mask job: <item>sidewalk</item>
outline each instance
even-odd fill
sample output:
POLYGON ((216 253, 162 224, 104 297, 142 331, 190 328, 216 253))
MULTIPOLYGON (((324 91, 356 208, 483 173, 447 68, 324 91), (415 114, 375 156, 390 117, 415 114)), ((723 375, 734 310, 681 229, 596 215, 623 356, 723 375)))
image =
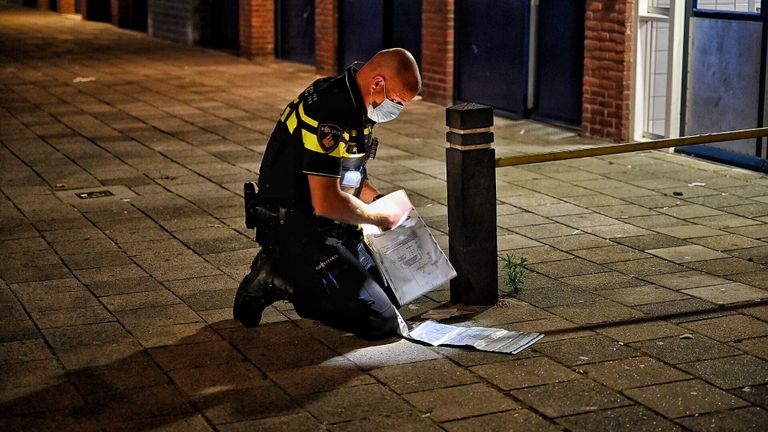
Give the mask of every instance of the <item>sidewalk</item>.
MULTIPOLYGON (((241 182, 255 179, 266 140, 283 105, 314 79, 312 67, 276 61, 252 62, 214 51, 170 44, 109 26, 49 13, 0 5, 0 423, 4 431, 393 431, 583 431, 762 430, 768 417, 768 176, 663 152, 649 152, 497 169, 499 251, 528 258, 528 277, 523 292, 474 318, 474 324, 545 333, 546 337, 516 356, 423 346, 397 338, 372 344, 298 317, 287 302, 267 309, 261 327, 246 330, 230 318, 233 293, 258 249, 242 222, 241 182), (106 190, 112 195, 82 199, 74 193, 106 190)), ((416 101, 393 123, 376 127, 382 146, 370 166, 374 181, 386 191, 405 188, 443 246, 447 247, 444 107, 416 101)), ((497 118, 495 128, 497 156, 601 145, 567 130, 531 122, 497 118)), ((448 300, 445 288, 401 309, 408 319, 448 300)))

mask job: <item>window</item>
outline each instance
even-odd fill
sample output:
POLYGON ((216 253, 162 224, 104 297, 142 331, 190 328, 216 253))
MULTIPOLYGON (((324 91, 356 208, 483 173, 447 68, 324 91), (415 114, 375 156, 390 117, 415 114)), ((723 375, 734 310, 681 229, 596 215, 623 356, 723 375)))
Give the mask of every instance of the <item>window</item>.
POLYGON ((756 13, 760 13, 761 8, 760 7, 761 0, 697 0, 694 7, 699 10, 721 11, 734 12, 756 13))

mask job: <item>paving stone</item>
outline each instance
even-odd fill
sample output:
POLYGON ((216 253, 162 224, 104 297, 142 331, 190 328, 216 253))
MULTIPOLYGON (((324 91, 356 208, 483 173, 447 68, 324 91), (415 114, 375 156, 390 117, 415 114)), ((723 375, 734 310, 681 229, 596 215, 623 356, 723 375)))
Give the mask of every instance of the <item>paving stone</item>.
POLYGON ((656 231, 665 235, 681 239, 688 239, 706 237, 717 236, 727 234, 723 231, 702 225, 687 225, 683 226, 663 227, 654 228, 656 231))
POLYGON ((666 215, 653 215, 651 216, 641 216, 624 219, 624 221, 633 225, 643 228, 656 230, 656 229, 660 228, 681 227, 690 225, 687 221, 666 215))
POLYGON ((51 264, 19 267, 4 268, 0 268, 0 277, 7 283, 14 283, 44 281, 68 278, 72 276, 69 270, 61 263, 49 263, 51 264))
POLYGON ((541 243, 522 236, 517 234, 506 234, 508 235, 497 236, 497 247, 499 252, 507 250, 527 248, 532 247, 541 246, 541 243))
POLYGON ((195 403, 206 417, 215 425, 279 416, 285 416, 300 413, 299 408, 278 387, 271 385, 265 385, 256 387, 231 391, 223 391, 198 399, 195 403))
POLYGON ((634 389, 626 390, 625 394, 667 417, 673 418, 736 408, 748 405, 746 402, 701 381, 695 380, 690 380, 634 389))
POLYGON ((139 278, 147 276, 147 273, 133 263, 129 265, 114 266, 89 269, 75 270, 74 272, 78 279, 87 285, 92 285, 110 282, 118 279, 139 278))
POLYGON ((631 407, 624 407, 559 418, 557 421, 569 430, 576 432, 590 432, 598 430, 636 432, 656 432, 681 431, 681 428, 665 419, 642 407, 635 406, 631 407))
POLYGON ((164 289, 162 285, 154 279, 148 276, 147 277, 116 279, 92 283, 88 285, 92 292, 98 296, 107 296, 131 293, 139 293, 160 290, 164 289))
POLYGON ((402 413, 379 415, 368 418, 330 426, 330 431, 344 431, 353 432, 363 430, 374 432, 376 431, 385 432, 396 430, 401 430, 410 432, 433 431, 441 431, 437 426, 426 418, 415 412, 405 412, 402 413))
POLYGON ((609 289, 624 288, 645 285, 644 281, 613 271, 589 275, 570 277, 561 279, 562 281, 579 287, 587 291, 597 291, 609 289))
POLYGON ((598 335, 543 343, 537 343, 534 347, 535 351, 539 352, 567 366, 574 366, 605 361, 633 357, 636 353, 633 349, 603 336, 598 335))
POLYGON ((192 255, 186 256, 175 256, 162 259, 151 256, 140 256, 133 258, 137 263, 151 275, 159 281, 165 281, 198 277, 219 275, 220 271, 198 256, 192 255))
POLYGON ((512 231, 529 238, 537 240, 540 240, 552 237, 559 237, 573 234, 575 230, 572 228, 561 224, 553 223, 547 223, 549 224, 534 225, 530 226, 514 227, 508 228, 512 231))
POLYGON ((711 216, 699 218, 690 219, 691 222, 717 229, 729 228, 760 224, 757 221, 747 218, 739 216, 726 214, 726 215, 711 216))
POLYGON ((643 279, 661 286, 676 290, 680 290, 717 285, 727 284, 729 280, 694 271, 685 271, 687 272, 672 273, 668 274, 643 276, 643 279))
MULTIPOLYGON (((441 356, 445 356, 463 367, 467 367, 497 362, 501 362, 509 360, 509 355, 507 354, 478 351, 470 351, 462 348, 446 347, 433 347, 431 350, 441 356)), ((516 356, 521 356, 531 355, 532 350, 526 350, 516 356)), ((519 323, 514 326, 521 326, 519 323)), ((532 324, 537 321, 531 321, 532 324)))
POLYGON ((374 379, 348 360, 337 358, 305 366, 288 369, 282 369, 269 372, 269 377, 276 382, 291 396, 301 396, 334 390, 346 387, 352 387, 376 383, 374 379))
POLYGON ((764 360, 768 359, 768 337, 762 337, 760 338, 748 339, 733 343, 733 345, 745 352, 753 355, 764 360))
POLYGON ((455 365, 450 361, 443 359, 439 359, 414 364, 398 365, 372 370, 371 374, 388 387, 398 393, 402 394, 472 383, 478 381, 477 377, 468 371, 455 365))
POLYGON ((582 259, 575 258, 568 260, 527 265, 529 269, 554 278, 559 278, 604 272, 608 270, 601 266, 594 264, 582 259))
POLYGON ((89 269, 105 267, 126 266, 132 264, 129 258, 123 253, 119 251, 108 251, 106 252, 101 252, 72 255, 65 255, 61 257, 64 262, 70 269, 75 270, 89 269))
POLYGON ((327 392, 305 396, 301 401, 301 405, 314 416, 324 423, 337 423, 345 421, 360 419, 377 415, 394 414, 409 411, 410 407, 397 396, 379 384, 361 386, 334 390, 327 392))
POLYGON ((691 239, 692 242, 711 249, 719 251, 728 251, 738 249, 744 249, 762 246, 766 246, 765 242, 756 240, 746 237, 733 234, 726 235, 691 239))
POLYGON ((323 362, 337 357, 337 353, 312 337, 306 335, 302 338, 297 338, 287 342, 262 347, 258 346, 245 347, 241 349, 248 358, 263 371, 268 372, 284 369, 323 363, 323 362))
POLYGON ((551 384, 526 389, 514 390, 512 394, 548 417, 557 417, 617 407, 631 404, 628 400, 616 393, 591 380, 583 379, 551 384))
POLYGON ((663 302, 637 306, 634 308, 644 313, 659 318, 663 318, 675 323, 680 323, 734 314, 726 309, 722 310, 712 303, 696 298, 690 298, 688 299, 663 302))
POLYGON ((107 296, 100 299, 103 304, 112 311, 119 311, 144 308, 154 306, 163 306, 182 302, 170 292, 163 290, 156 290, 147 292, 135 293, 107 296))
POLYGON ((102 305, 91 307, 83 307, 62 309, 50 310, 39 312, 31 312, 31 316, 39 328, 43 329, 70 326, 99 323, 110 322, 116 320, 102 305))
POLYGON ((643 207, 632 204, 622 204, 622 205, 591 207, 594 211, 616 219, 624 219, 632 217, 654 215, 658 213, 643 207))
POLYGON ((581 228, 582 231, 604 238, 616 241, 616 239, 621 238, 646 235, 652 234, 652 232, 626 223, 620 223, 612 225, 585 227, 581 228))
MULTIPOLYGON (((540 308, 546 308, 561 305, 572 305, 584 303, 592 303, 601 300, 602 297, 577 288, 573 288, 566 285, 560 286, 538 288, 526 287, 519 293, 514 295, 516 298, 540 308)), ((538 311, 532 319, 538 319, 545 318, 551 314, 545 312, 545 316, 538 311)), ((505 312, 501 311, 502 315, 505 312)))
POLYGON ((709 414, 681 419, 677 420, 682 424, 689 429, 693 431, 714 431, 718 430, 741 431, 751 431, 760 430, 768 421, 768 412, 762 409, 753 407, 743 409, 709 414))
POLYGON ((683 292, 692 296, 698 297, 716 304, 728 304, 763 299, 768 298, 768 291, 752 287, 739 283, 731 283, 729 284, 683 290, 683 292))
POLYGON ((591 324, 612 322, 632 319, 642 317, 643 314, 633 309, 609 300, 605 300, 592 303, 566 306, 555 306, 547 309, 548 311, 571 321, 581 324, 591 324))
POLYGON ((649 257, 647 254, 619 245, 595 248, 572 251, 573 254, 580 257, 599 264, 602 264, 621 261, 626 261, 649 257))
POLYGON ((492 384, 506 390, 528 387, 570 380, 578 379, 579 375, 551 360, 544 357, 532 358, 487 364, 474 367, 470 369, 492 384))
POLYGON ((365 370, 400 364, 405 364, 434 359, 439 358, 439 355, 425 347, 406 340, 401 340, 394 342, 380 345, 370 346, 358 349, 345 353, 344 356, 365 370))
POLYGON ((760 319, 764 321, 768 321, 768 305, 764 304, 752 306, 748 305, 739 309, 739 311, 743 313, 760 319))
POLYGON ((728 255, 697 245, 689 245, 662 249, 648 250, 647 252, 675 263, 682 263, 724 258, 728 258, 728 255))
POLYGON ((221 392, 223 388, 228 390, 262 386, 268 382, 262 373, 253 364, 246 362, 232 362, 222 365, 216 365, 187 369, 177 369, 168 373, 183 394, 190 396, 199 396, 221 392))
POLYGON ((405 399, 423 413, 428 414, 434 421, 442 422, 515 409, 519 406, 503 394, 483 384, 471 384, 450 388, 432 390, 405 395, 405 399))
POLYGON ((651 321, 622 325, 614 325, 596 329, 597 332, 623 343, 627 343, 659 338, 673 335, 677 336, 686 333, 686 330, 673 324, 663 321, 651 321))
POLYGON ((757 406, 761 406, 763 408, 768 408, 768 385, 760 385, 758 386, 753 386, 745 387, 740 389, 732 390, 731 393, 744 400, 748 401, 757 406))
POLYGON ((561 250, 566 251, 609 246, 613 243, 609 241, 593 235, 581 233, 572 235, 542 239, 542 242, 561 250))
POLYGON ((209 342, 168 346, 149 349, 148 352, 157 363, 166 371, 225 364, 239 362, 243 360, 242 355, 236 351, 224 341, 213 341, 209 342))
POLYGON ((100 307, 100 303, 90 292, 83 290, 54 293, 48 293, 37 291, 33 293, 25 292, 19 293, 19 298, 26 309, 32 312, 39 312, 73 308, 85 308, 100 307))
POLYGON ((42 339, 33 339, 31 340, 25 340, 0 343, 0 364, 16 363, 27 362, 37 360, 47 360, 53 358, 52 354, 42 339))
POLYGON ((504 412, 477 417, 446 423, 442 425, 450 432, 469 432, 481 430, 489 432, 503 432, 512 430, 522 432, 553 432, 560 429, 528 410, 522 409, 504 412))
MULTIPOLYGON (((558 317, 548 318, 548 319, 529 321, 499 326, 508 330, 526 332, 538 332, 544 334, 544 340, 548 342, 558 340, 582 337, 592 335, 591 331, 582 329, 581 326, 558 317)), ((534 356, 533 351, 524 351, 516 355, 518 358, 522 355, 529 355, 534 356)))
POLYGON ((182 304, 173 304, 157 306, 145 307, 137 309, 118 310, 113 312, 120 322, 128 328, 133 330, 150 327, 169 326, 169 325, 193 323, 201 321, 200 317, 186 305, 182 304))
POLYGON ((722 317, 709 319, 682 324, 681 326, 710 337, 718 341, 733 341, 741 339, 757 337, 768 335, 768 323, 763 322, 748 316, 740 315, 732 315, 722 317))
POLYGON ((727 228, 724 230, 731 233, 741 236, 747 237, 753 239, 768 239, 768 224, 762 224, 760 225, 753 225, 741 227, 727 228))
POLYGON ((692 338, 681 338, 677 336, 653 340, 648 340, 630 344, 630 346, 660 360, 673 364, 687 363, 697 361, 727 357, 739 354, 739 351, 729 346, 700 335, 694 334, 692 338))
POLYGON ((30 430, 36 430, 89 431, 97 431, 98 429, 93 419, 83 413, 85 404, 74 385, 68 382, 62 382, 51 385, 0 390, 0 403, 3 408, 2 418, 4 430, 24 432, 30 430))
POLYGON ((689 298, 687 295, 664 288, 652 285, 647 285, 643 286, 633 287, 627 288, 601 291, 600 295, 607 298, 628 306, 634 306, 689 298))
POLYGON ((768 362, 756 358, 751 356, 742 355, 740 356, 707 360, 679 365, 680 368, 709 382, 723 389, 732 389, 755 385, 765 384, 768 380, 768 362))
POLYGON ((226 424, 218 425, 217 429, 222 432, 248 432, 252 431, 269 432, 316 432, 324 427, 318 421, 308 414, 304 412, 300 413, 282 416, 280 415, 259 420, 252 420, 226 424))
POLYGON ((583 369, 587 376, 615 390, 624 390, 630 388, 641 387, 692 378, 687 374, 648 357, 636 357, 632 358, 583 366, 583 369))
POLYGON ((525 257, 528 264, 531 264, 547 262, 564 260, 572 258, 572 256, 549 246, 538 247, 519 249, 510 251, 510 255, 525 257))
POLYGON ((694 204, 692 205, 683 205, 672 207, 665 209, 659 209, 658 211, 677 218, 684 219, 709 216, 720 215, 724 214, 723 212, 699 205, 694 204))
POLYGON ((7 321, 0 321, 0 342, 20 341, 40 338, 40 334, 30 319, 28 320, 17 320, 9 322, 7 321))
POLYGON ((510 298, 504 298, 494 307, 488 309, 480 313, 473 318, 483 326, 496 326, 503 324, 553 317, 550 313, 532 306, 526 302, 510 298))
POLYGON ((729 254, 736 257, 744 259, 751 262, 759 263, 764 265, 768 265, 768 246, 761 246, 759 247, 749 248, 745 249, 741 249, 729 251, 729 254))
POLYGON ((0 388, 6 389, 7 388, 37 386, 54 384, 63 380, 64 371, 60 364, 54 359, 45 359, 43 360, 36 360, 20 363, 15 363, 5 364, 0 370, 0 388))
POLYGON ((645 251, 651 249, 657 249, 687 245, 687 242, 678 238, 662 234, 648 234, 650 235, 645 235, 613 239, 613 241, 634 249, 645 251))
POLYGON ((684 271, 685 268, 676 264, 657 258, 649 258, 608 264, 606 266, 612 269, 633 277, 639 276, 644 277, 650 275, 654 275, 679 272, 684 271))

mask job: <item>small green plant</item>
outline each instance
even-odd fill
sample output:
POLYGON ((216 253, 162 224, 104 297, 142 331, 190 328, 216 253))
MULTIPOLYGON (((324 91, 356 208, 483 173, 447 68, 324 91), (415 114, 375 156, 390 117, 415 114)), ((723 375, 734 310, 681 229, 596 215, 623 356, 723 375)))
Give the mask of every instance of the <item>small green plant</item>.
POLYGON ((504 263, 504 284, 507 290, 506 291, 507 294, 517 294, 522 290, 526 272, 525 265, 528 259, 522 256, 516 259, 514 255, 506 254, 503 259, 504 263))

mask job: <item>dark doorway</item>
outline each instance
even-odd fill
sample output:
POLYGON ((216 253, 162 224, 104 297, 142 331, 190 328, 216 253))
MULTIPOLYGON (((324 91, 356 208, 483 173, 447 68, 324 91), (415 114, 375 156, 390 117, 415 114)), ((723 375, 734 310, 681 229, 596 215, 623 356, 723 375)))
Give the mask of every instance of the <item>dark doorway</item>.
POLYGON ((315 0, 275 0, 275 11, 276 57, 287 60, 308 64, 315 64, 315 0))
POLYGON ((495 0, 457 0, 455 4, 456 26, 456 75, 455 98, 460 101, 470 101, 492 106, 500 113, 516 117, 526 116, 526 101, 528 77, 528 44, 530 0, 516 0, 500 2, 495 0))
POLYGON ((585 2, 566 0, 539 0, 536 21, 536 52, 534 58, 535 82, 533 104, 531 118, 574 126, 581 126, 583 85, 585 2))
POLYGON ((381 49, 396 47, 406 48, 413 55, 417 62, 421 64, 422 0, 343 0, 340 5, 339 18, 340 26, 339 65, 342 69, 355 61, 365 61, 381 49))
POLYGON ((238 0, 201 0, 200 5, 200 44, 212 48, 229 52, 235 53, 239 52, 239 4, 238 0))
POLYGON ((111 0, 90 0, 85 3, 85 18, 90 21, 94 21, 111 23, 112 18, 111 15, 111 0))
POLYGON ((117 27, 146 32, 147 30, 147 22, 148 18, 147 11, 147 0, 121 0, 118 4, 119 10, 117 27))

